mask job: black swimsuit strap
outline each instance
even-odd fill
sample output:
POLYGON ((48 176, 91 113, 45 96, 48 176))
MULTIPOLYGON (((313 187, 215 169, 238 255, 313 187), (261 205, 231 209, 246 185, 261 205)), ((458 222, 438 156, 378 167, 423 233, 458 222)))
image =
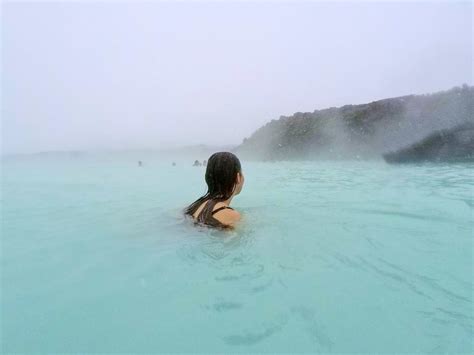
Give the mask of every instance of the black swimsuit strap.
POLYGON ((212 211, 211 215, 213 215, 218 212, 225 209, 229 209, 234 210, 230 207, 226 206, 222 206, 222 207, 215 209, 217 210, 212 211))

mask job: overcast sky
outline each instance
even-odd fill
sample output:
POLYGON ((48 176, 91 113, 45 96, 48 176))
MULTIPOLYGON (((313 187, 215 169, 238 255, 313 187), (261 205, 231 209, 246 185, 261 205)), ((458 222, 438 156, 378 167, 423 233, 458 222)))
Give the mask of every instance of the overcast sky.
POLYGON ((294 2, 289 3, 253 2, 220 3, 216 2, 106 3, 97 2, 53 3, 4 3, 2 9, 2 137, 3 153, 19 153, 58 150, 153 148, 201 143, 210 144, 237 144, 266 122, 299 111, 312 111, 329 107, 369 102, 378 99, 409 94, 434 92, 465 83, 472 85, 472 2, 374 3, 348 3, 294 2))

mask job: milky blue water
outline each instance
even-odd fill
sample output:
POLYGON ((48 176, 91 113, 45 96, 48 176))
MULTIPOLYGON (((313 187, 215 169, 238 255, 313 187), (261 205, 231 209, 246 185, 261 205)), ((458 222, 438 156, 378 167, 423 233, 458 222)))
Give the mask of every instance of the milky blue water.
POLYGON ((196 228, 182 218, 179 210, 204 192, 203 169, 190 167, 192 161, 181 161, 173 168, 169 159, 147 159, 142 169, 130 157, 5 159, 2 164, 2 278, 1 309, 2 348, 4 352, 392 352, 471 352, 473 344, 473 164, 389 166, 383 162, 317 162, 255 163, 242 161, 247 184, 232 204, 244 215, 240 228, 229 233, 196 228))

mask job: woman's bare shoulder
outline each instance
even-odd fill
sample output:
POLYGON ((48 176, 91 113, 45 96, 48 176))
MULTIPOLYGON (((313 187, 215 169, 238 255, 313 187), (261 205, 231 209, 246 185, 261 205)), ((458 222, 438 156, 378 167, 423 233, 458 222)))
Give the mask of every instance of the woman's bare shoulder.
POLYGON ((219 211, 214 214, 214 218, 218 220, 220 222, 226 225, 233 226, 241 219, 241 216, 239 212, 235 210, 228 208, 219 211))

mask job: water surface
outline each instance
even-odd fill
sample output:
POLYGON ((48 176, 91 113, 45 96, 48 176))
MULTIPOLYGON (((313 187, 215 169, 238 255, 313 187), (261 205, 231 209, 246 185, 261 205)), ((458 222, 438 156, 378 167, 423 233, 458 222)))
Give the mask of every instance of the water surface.
POLYGON ((2 323, 4 352, 430 352, 472 352, 473 326, 472 290, 473 214, 473 164, 389 166, 382 162, 306 162, 260 163, 242 162, 247 181, 242 194, 234 200, 234 207, 242 212, 245 220, 235 232, 221 232, 192 227, 180 214, 180 209, 204 192, 203 168, 191 167, 192 160, 179 162, 173 168, 170 160, 149 158, 141 169, 131 157, 83 157, 9 159, 2 162, 2 323))

